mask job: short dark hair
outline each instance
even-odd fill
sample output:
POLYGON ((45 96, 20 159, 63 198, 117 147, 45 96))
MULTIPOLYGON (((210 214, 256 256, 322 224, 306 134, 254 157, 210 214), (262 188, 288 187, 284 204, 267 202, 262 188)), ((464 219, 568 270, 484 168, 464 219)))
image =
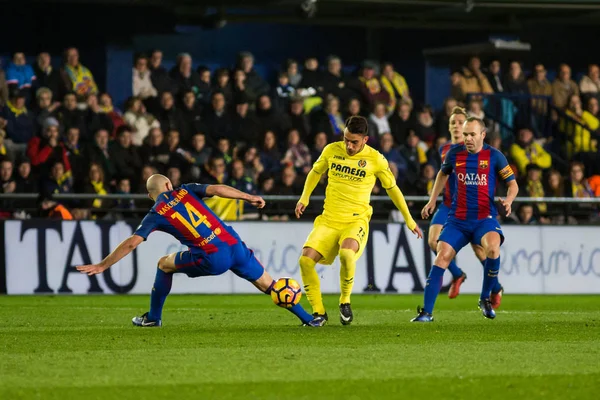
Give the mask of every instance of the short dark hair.
POLYGON ((486 126, 485 122, 481 119, 476 117, 472 117, 472 116, 466 119, 465 123, 472 122, 476 122, 480 125, 481 129, 482 132, 486 131, 486 126))
POLYGON ((348 129, 349 133, 355 134, 359 134, 365 136, 368 134, 368 123, 365 117, 359 116, 350 116, 346 121, 345 127, 348 129))

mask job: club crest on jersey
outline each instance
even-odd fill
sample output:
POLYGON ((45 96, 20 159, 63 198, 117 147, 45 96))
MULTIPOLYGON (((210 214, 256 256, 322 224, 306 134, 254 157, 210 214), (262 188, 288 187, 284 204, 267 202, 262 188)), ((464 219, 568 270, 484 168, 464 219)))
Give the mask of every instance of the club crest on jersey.
POLYGON ((479 168, 484 169, 488 168, 489 163, 488 160, 480 160, 479 163, 479 168))
POLYGON ((358 163, 358 165, 360 168, 364 168, 365 167, 367 163, 366 160, 359 160, 358 163))

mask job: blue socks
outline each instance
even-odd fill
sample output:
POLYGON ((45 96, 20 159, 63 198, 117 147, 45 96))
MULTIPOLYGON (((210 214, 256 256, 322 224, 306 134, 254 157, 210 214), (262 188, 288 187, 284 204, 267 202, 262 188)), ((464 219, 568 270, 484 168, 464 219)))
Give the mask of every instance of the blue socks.
MULTIPOLYGON (((288 310, 298 317, 301 321, 302 323, 306 324, 311 321, 313 320, 313 316, 306 312, 302 306, 298 303, 290 308, 288 308, 288 310)), ((265 292, 265 294, 270 295, 272 288, 275 284, 275 279, 270 285, 268 289, 265 292)))
POLYGON ((498 276, 500 265, 500 257, 499 257, 495 259, 486 258, 485 264, 482 289, 480 299, 489 299, 492 291, 498 284, 498 276))
POLYGON ((459 278, 463 273, 462 269, 459 268, 456 263, 455 260, 452 260, 449 265, 448 268, 454 279, 459 278))
POLYGON ((173 273, 166 273, 157 267, 157 271, 154 284, 151 295, 150 312, 149 310, 148 318, 153 321, 160 320, 162 316, 163 305, 172 287, 173 273))
POLYGON ((425 289, 424 298, 424 309, 427 313, 431 314, 433 310, 436 299, 440 291, 442 286, 443 276, 445 269, 439 267, 434 265, 431 270, 428 277, 425 289))
MULTIPOLYGON (((496 279, 496 283, 494 285, 491 290, 491 293, 499 293, 502 289, 502 287, 498 279, 496 279)), ((487 258, 486 260, 480 261, 482 265, 485 274, 485 272, 487 258)))

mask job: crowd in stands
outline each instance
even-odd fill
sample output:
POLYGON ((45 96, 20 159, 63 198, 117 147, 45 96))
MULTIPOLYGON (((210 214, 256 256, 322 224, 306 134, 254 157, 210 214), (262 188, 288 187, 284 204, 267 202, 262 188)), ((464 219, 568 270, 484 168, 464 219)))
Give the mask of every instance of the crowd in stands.
MULTIPOLYGON (((363 114, 370 123, 368 144, 380 150, 388 160, 401 188, 406 195, 428 195, 441 162, 437 149, 449 139, 448 123, 451 110, 458 105, 465 106, 470 114, 488 121, 488 143, 506 153, 521 180, 521 194, 532 197, 600 197, 600 164, 598 160, 596 133, 599 123, 600 70, 595 64, 577 85, 572 79, 569 66, 562 64, 555 82, 548 82, 543 64, 534 65, 533 76, 527 80, 519 62, 511 62, 505 75, 500 62, 493 59, 485 70, 476 56, 464 68, 451 72, 451 89, 442 110, 436 112, 428 105, 414 105, 406 79, 389 63, 364 62, 355 74, 343 74, 341 59, 330 55, 322 68, 315 57, 304 59, 302 67, 297 60, 287 59, 275 81, 269 81, 256 72, 252 53, 240 53, 235 67, 212 71, 205 67, 194 68, 190 54, 180 54, 172 70, 164 68, 161 50, 136 55, 132 69, 132 91, 122 110, 116 108, 109 93, 100 92, 91 71, 80 62, 77 48, 66 49, 62 68, 54 68, 49 53, 40 53, 34 65, 27 65, 24 53, 16 53, 0 73, 0 144, 2 191, 6 193, 40 193, 37 201, 0 200, 0 216, 7 218, 46 215, 61 218, 97 218, 125 216, 137 207, 133 200, 58 202, 51 198, 55 193, 145 193, 145 181, 152 173, 164 173, 176 186, 182 182, 226 183, 248 193, 300 196, 305 175, 328 143, 342 139, 345 118, 363 114), (488 93, 545 96, 525 99, 512 99, 511 126, 517 137, 504 137, 498 117, 490 119, 488 93), (541 127, 549 120, 561 135, 548 135, 541 127)), ((594 205, 579 205, 564 212, 564 204, 523 204, 517 211, 514 223, 558 223, 588 220, 598 214, 594 205)), ((261 217, 267 219, 291 219, 294 204, 271 202, 261 217)), ((314 193, 325 194, 326 176, 314 193)), ((381 194, 381 187, 375 186, 373 194, 381 194)))

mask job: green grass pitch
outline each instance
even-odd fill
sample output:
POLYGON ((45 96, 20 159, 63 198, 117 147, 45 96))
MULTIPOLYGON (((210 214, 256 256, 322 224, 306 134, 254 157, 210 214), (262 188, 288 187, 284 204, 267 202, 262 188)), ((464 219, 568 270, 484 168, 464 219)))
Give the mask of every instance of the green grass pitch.
POLYGON ((161 329, 134 328, 130 322, 131 317, 148 309, 149 296, 0 297, 0 399, 188 399, 487 399, 597 399, 600 388, 600 296, 520 296, 507 294, 495 320, 485 320, 476 308, 476 296, 462 295, 455 300, 439 297, 433 324, 413 324, 408 322, 416 313, 414 307, 422 302, 421 296, 354 295, 355 324, 341 327, 337 317, 337 296, 327 296, 325 301, 330 313, 330 324, 322 329, 302 328, 290 313, 273 305, 269 297, 258 295, 216 296, 212 295, 172 296, 167 299, 161 329))

